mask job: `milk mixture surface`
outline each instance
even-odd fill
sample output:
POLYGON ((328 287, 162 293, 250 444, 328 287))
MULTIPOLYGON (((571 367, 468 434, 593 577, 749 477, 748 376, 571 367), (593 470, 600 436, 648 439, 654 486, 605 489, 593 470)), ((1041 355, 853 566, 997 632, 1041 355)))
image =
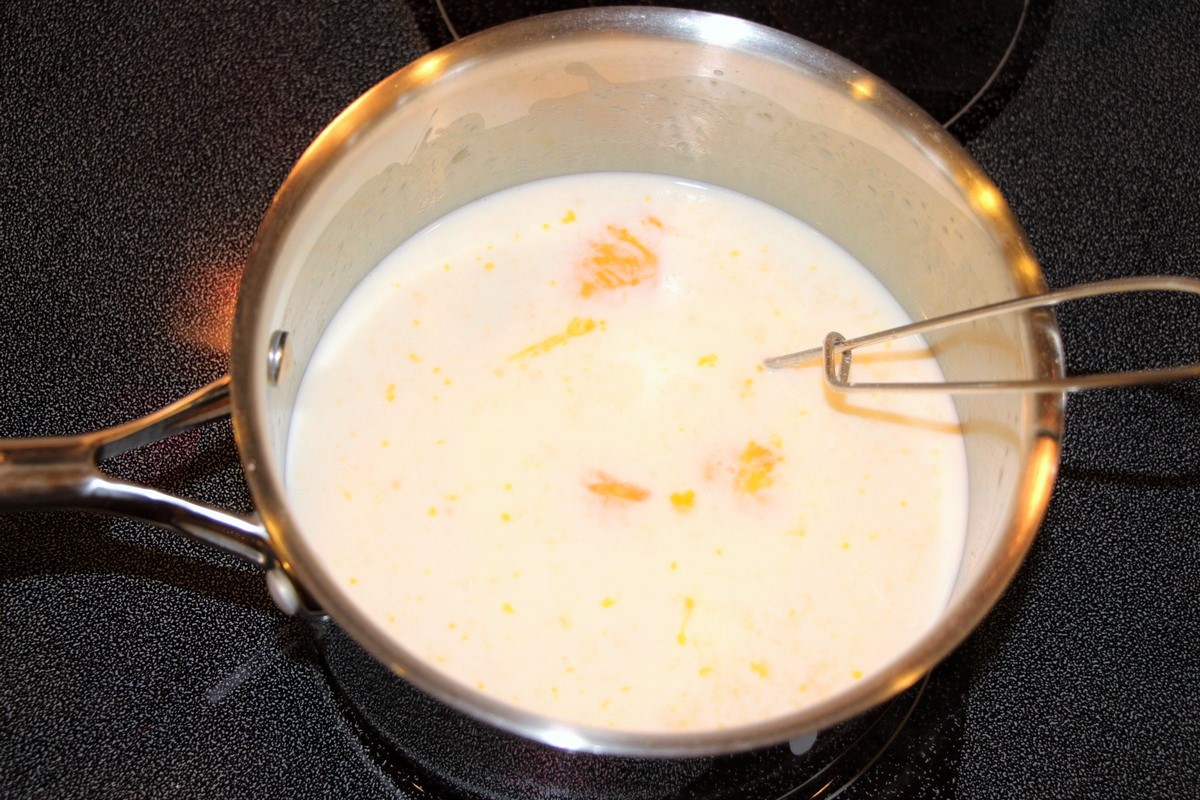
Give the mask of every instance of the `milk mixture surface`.
MULTIPOLYGON (((552 179, 501 192, 453 213, 400 247, 358 286, 324 336, 304 378, 289 441, 287 485, 301 530, 354 601, 409 650, 472 689, 563 721, 641 731, 718 729, 776 717, 822 699, 881 668, 930 625, 944 606, 961 555, 966 501, 965 455, 953 407, 946 396, 836 396, 823 389, 820 365, 764 372, 762 358, 818 344, 831 329, 850 336, 908 321, 890 296, 844 251, 789 215, 732 192, 656 176, 607 174, 552 179)), ((919 341, 856 354, 856 380, 939 380, 940 374, 919 341)))

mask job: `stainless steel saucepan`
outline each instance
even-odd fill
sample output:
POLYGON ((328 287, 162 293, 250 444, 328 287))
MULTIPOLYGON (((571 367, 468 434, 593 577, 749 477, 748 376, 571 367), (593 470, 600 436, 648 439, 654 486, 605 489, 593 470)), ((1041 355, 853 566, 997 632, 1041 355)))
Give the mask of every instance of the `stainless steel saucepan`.
MULTIPOLYGON (((253 245, 237 305, 230 375, 150 417, 111 429, 67 438, 0 441, 0 508, 78 507, 131 516, 205 541, 264 567, 271 595, 287 613, 325 613, 376 659, 433 696, 473 716, 541 741, 583 750, 658 756, 728 752, 780 742, 854 716, 907 688, 961 642, 995 603, 1019 567, 1042 519, 1058 465, 1064 396, 1051 393, 957 397, 969 464, 969 523, 965 551, 950 602, 936 625, 881 672, 814 706, 751 725, 697 733, 652 733, 580 728, 537 716, 458 684, 414 656, 366 618, 318 562, 291 508, 282 476, 289 424, 298 385, 324 327, 355 285, 390 251, 434 220, 477 198, 531 180, 573 173, 611 171, 658 173, 717 184, 767 202, 815 226, 871 269, 914 318, 924 318, 1044 291, 1040 268, 1002 197, 977 164, 925 113, 873 76, 819 47, 755 24, 705 13, 645 8, 613 8, 560 13, 498 27, 429 54, 378 84, 339 116, 304 153, 271 204, 253 245), (97 471, 97 461, 230 412, 257 514, 245 517, 110 478, 97 471)), ((946 379, 1047 379, 1061 376, 1063 360, 1056 327, 1047 311, 1023 311, 928 335, 946 379)))

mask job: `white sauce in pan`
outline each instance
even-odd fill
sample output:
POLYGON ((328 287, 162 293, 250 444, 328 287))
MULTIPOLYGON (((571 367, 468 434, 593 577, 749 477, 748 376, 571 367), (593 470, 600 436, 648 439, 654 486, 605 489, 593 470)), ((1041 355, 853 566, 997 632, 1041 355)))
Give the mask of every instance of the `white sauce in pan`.
MULTIPOLYGON (((362 282, 326 331, 304 378, 288 446, 288 491, 303 533, 353 600, 410 651, 472 689, 556 719, 628 731, 712 730, 783 715, 829 696, 881 668, 929 627, 946 602, 962 550, 966 497, 965 456, 953 406, 944 395, 839 398, 823 389, 819 366, 763 372, 762 358, 818 344, 831 328, 852 335, 908 321, 891 296, 849 255, 802 222, 732 192, 656 176, 605 173, 541 181, 488 197, 457 211, 403 245, 362 282)), ((941 375, 920 342, 856 354, 856 380, 937 380, 941 375)))

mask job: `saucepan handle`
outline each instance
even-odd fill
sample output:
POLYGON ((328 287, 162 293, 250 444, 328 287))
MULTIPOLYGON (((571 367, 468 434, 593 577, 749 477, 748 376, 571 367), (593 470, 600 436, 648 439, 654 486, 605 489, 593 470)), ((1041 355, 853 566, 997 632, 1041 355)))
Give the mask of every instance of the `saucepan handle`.
POLYGON ((106 475, 97 468, 100 461, 228 415, 230 407, 229 392, 230 379, 227 375, 183 399, 138 420, 89 433, 61 437, 26 439, 0 439, 0 512, 25 509, 76 508, 129 517, 175 531, 270 570, 276 564, 266 531, 256 517, 244 516, 106 475))
POLYGON ((73 436, 26 439, 0 439, 0 512, 52 508, 75 508, 128 517, 174 531, 264 568, 270 596, 285 613, 309 616, 324 616, 307 592, 293 582, 274 553, 266 529, 256 516, 245 516, 109 476, 98 469, 99 462, 230 414, 230 376, 226 376, 158 411, 125 424, 73 436))

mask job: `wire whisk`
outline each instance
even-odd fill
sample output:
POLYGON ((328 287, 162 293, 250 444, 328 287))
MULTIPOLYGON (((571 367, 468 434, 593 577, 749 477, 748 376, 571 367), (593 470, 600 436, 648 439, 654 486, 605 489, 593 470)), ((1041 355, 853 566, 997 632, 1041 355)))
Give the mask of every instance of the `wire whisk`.
POLYGON ((1067 301, 1097 296, 1143 292, 1172 291, 1200 295, 1200 280, 1181 276, 1155 276, 1116 279, 1078 285, 1060 290, 982 306, 848 339, 836 332, 827 333, 822 346, 764 359, 763 363, 769 370, 804 364, 823 357, 825 379, 830 387, 839 392, 873 391, 944 392, 958 394, 979 394, 1003 392, 1063 392, 1174 381, 1200 376, 1200 364, 1155 369, 1093 374, 1041 380, 989 380, 942 382, 856 382, 849 379, 853 350, 1007 313, 1053 306, 1067 301))

